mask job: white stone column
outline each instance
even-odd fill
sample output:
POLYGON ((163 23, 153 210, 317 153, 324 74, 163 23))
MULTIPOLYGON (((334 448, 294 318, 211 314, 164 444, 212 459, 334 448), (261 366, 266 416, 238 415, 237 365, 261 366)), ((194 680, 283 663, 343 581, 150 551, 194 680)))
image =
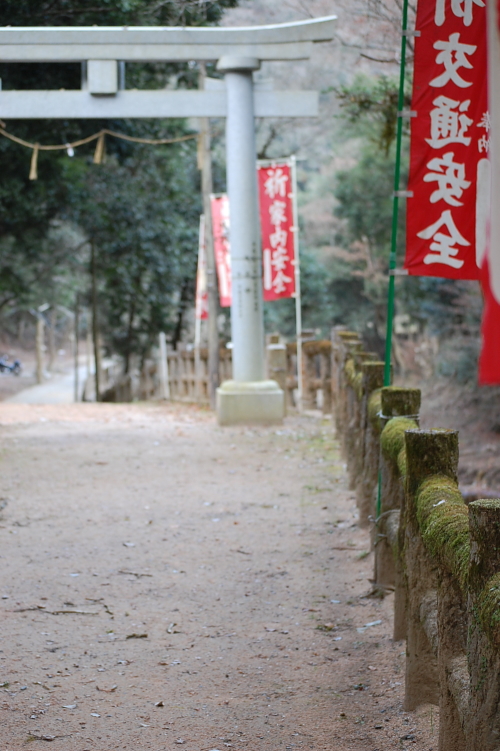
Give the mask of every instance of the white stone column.
POLYGON ((260 242, 256 164, 253 82, 252 73, 260 67, 259 59, 227 56, 220 59, 217 68, 225 74, 227 97, 226 154, 227 183, 230 209, 230 229, 232 292, 231 318, 232 340, 233 380, 223 383, 218 391, 217 406, 218 419, 221 424, 244 422, 266 423, 279 422, 283 419, 284 395, 275 381, 265 381, 265 364, 262 283, 262 264, 260 242))
POLYGON ((227 94, 226 146, 227 172, 227 188, 230 206, 230 226, 232 293, 231 320, 233 348, 233 379, 240 382, 264 380, 264 344, 262 286, 262 266, 259 234, 253 89, 252 71, 260 67, 259 61, 253 58, 239 58, 225 57, 219 62, 218 69, 224 71, 227 94))

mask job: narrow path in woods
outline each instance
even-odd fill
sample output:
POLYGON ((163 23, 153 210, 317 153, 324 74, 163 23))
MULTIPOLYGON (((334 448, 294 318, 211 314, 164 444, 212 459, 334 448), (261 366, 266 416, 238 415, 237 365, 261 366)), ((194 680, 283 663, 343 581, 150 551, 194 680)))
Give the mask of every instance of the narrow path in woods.
POLYGON ((290 417, 282 428, 218 428, 209 412, 177 405, 34 405, 0 404, 0 568, 0 725, 0 751, 45 747, 80 751, 126 749, 205 751, 244 748, 266 751, 303 748, 342 751, 385 751, 389 749, 437 749, 436 710, 423 706, 416 715, 403 712, 404 644, 391 641, 392 597, 370 598, 372 565, 368 532, 357 527, 355 505, 329 421, 318 416, 290 417))

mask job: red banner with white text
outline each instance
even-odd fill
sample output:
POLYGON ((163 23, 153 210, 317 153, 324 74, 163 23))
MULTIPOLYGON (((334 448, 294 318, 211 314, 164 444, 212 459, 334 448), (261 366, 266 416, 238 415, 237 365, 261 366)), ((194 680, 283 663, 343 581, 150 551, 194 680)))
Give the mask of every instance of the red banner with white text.
POLYGON ((229 236, 230 220, 229 200, 227 194, 211 195, 212 232, 213 230, 214 254, 217 273, 219 292, 219 299, 221 307, 230 307, 232 299, 230 246, 229 236))
POLYGON ((478 279, 487 244, 488 204, 490 185, 490 164, 488 158, 490 139, 490 119, 487 102, 487 81, 486 10, 484 0, 418 0, 416 26, 413 92, 411 108, 411 142, 407 210, 407 245, 405 267, 410 275, 432 276, 459 279, 478 279))
POLYGON ((286 161, 267 164, 259 164, 257 170, 259 195, 263 265, 263 295, 265 302, 295 296, 295 247, 294 234, 295 230, 292 177, 290 164, 286 161))
POLYGON ((484 385, 500 385, 500 217, 497 210, 500 181, 500 173, 498 156, 500 152, 500 90, 500 5, 498 0, 488 0, 488 61, 489 107, 492 122, 491 135, 491 155, 494 168, 492 172, 492 209, 490 213, 490 227, 487 252, 482 267, 481 281, 484 299, 484 306, 481 330, 482 341, 479 362, 479 384, 484 385))

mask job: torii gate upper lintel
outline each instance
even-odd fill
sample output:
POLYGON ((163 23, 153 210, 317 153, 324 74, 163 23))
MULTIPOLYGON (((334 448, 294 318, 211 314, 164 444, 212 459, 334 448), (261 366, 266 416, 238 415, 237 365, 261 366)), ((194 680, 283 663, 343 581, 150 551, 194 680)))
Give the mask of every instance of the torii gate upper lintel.
POLYGON ((262 266, 259 231, 256 177, 255 117, 308 117, 317 115, 318 93, 309 91, 260 91, 253 83, 253 73, 265 61, 309 60, 315 43, 333 40, 336 16, 276 25, 246 27, 0 27, 0 63, 83 62, 87 72, 80 91, 0 91, 0 119, 83 118, 111 118, 226 117, 227 184, 231 211, 231 224, 233 380, 223 383, 217 393, 217 411, 220 424, 281 422, 284 414, 284 394, 275 382, 265 380, 263 311, 262 304, 262 266), (219 90, 187 91, 156 90, 138 91, 119 89, 118 63, 155 61, 179 62, 192 60, 216 62, 218 70, 224 74, 225 86, 219 90))

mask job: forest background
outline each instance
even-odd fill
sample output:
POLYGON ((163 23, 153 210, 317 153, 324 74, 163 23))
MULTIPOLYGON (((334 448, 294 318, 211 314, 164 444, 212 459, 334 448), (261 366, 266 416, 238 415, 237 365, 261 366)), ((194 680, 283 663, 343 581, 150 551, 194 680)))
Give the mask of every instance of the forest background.
MULTIPOLYGON (((0 9, 0 25, 257 25, 336 14, 338 32, 333 43, 318 45, 310 63, 266 63, 257 76, 272 80, 276 88, 313 88, 321 90, 321 116, 316 120, 264 120, 257 123, 258 152, 261 158, 297 155, 299 166, 299 200, 304 326, 328 337, 331 325, 343 324, 361 331, 370 349, 383 353, 391 220, 400 36, 401 0, 240 0, 115 0, 3 0, 0 9)), ((195 139, 178 144, 153 147, 107 139, 105 162, 93 165, 93 145, 78 148, 72 157, 67 152, 39 153, 38 181, 28 180, 31 152, 1 137, 0 142, 0 339, 34 343, 34 310, 43 305, 55 314, 47 320, 56 328, 59 312, 74 309, 77 296, 83 308, 90 308, 94 275, 101 335, 108 354, 120 355, 125 373, 149 356, 160 331, 165 331, 172 346, 191 339, 201 198, 195 139)), ((478 350, 481 300, 477 283, 405 277, 397 279, 397 332, 395 354, 399 370, 426 376, 440 374, 464 383, 474 383, 478 350)), ((67 143, 107 127, 136 137, 165 138, 195 134, 193 122, 172 120, 68 121, 8 121, 6 129, 30 142, 67 143)), ((3 89, 80 88, 80 65, 0 65, 3 89)), ((126 88, 197 88, 199 72, 197 65, 127 64, 126 88)), ((294 304, 291 299, 265 305, 266 329, 294 337, 294 304)), ((215 192, 225 190, 224 122, 212 120, 215 192)), ((398 266, 403 265, 404 241, 404 207, 400 215, 398 266)), ((220 311, 221 339, 229 338, 229 316, 220 311)), ((83 335, 91 317, 82 317, 83 335)), ((209 65, 208 75, 217 75, 209 65)))

